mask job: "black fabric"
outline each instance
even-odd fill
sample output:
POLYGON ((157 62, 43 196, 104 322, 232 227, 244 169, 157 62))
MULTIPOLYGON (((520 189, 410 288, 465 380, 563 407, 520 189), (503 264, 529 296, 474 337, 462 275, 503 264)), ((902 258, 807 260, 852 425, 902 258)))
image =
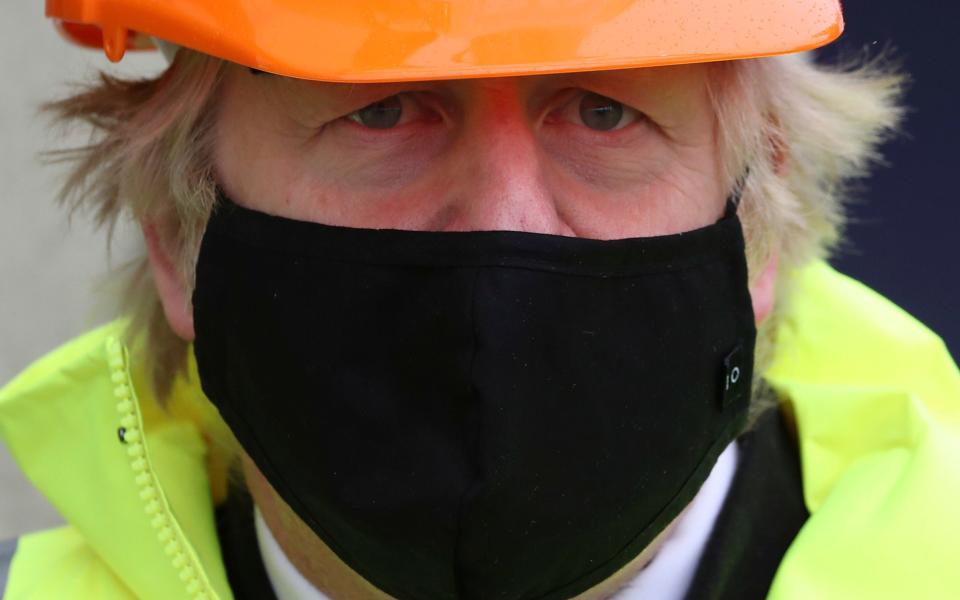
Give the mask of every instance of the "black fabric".
POLYGON ((231 488, 226 502, 217 508, 215 512, 216 525, 224 564, 231 589, 235 600, 277 600, 261 558, 256 534, 252 499, 245 489, 231 488))
MULTIPOLYGON (((739 438, 739 459, 733 481, 686 596, 686 600, 759 600, 765 598, 783 556, 809 516, 803 501, 800 464, 795 442, 788 431, 778 410, 772 409, 759 418, 754 428, 739 438)), ((246 490, 231 490, 227 502, 216 510, 217 526, 229 582, 237 600, 276 600, 261 560, 255 533, 252 502, 246 490)), ((5 548, 15 548, 15 541, 10 545, 0 544, 0 576, 5 548)))
POLYGON ((288 220, 244 209, 224 201, 209 223, 199 256, 194 304, 197 361, 204 390, 274 488, 342 560, 370 582, 399 599, 566 599, 604 580, 636 556, 693 497, 724 447, 742 429, 749 397, 755 334, 740 224, 732 210, 717 224, 692 232, 661 237, 603 241, 518 232, 422 232, 354 229, 288 220), (728 390, 733 368, 740 375, 728 390))
POLYGON ((783 557, 809 516, 804 503, 799 455, 795 441, 788 429, 779 410, 771 409, 759 418, 755 426, 739 439, 740 455, 736 474, 686 597, 687 600, 757 600, 765 598, 783 557))

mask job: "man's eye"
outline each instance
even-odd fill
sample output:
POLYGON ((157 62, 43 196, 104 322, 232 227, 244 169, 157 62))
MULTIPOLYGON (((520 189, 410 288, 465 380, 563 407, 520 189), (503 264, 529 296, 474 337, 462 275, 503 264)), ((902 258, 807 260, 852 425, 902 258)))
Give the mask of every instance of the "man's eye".
POLYGON ((394 95, 385 99, 378 101, 348 115, 349 119, 365 127, 373 129, 389 129, 394 127, 400 122, 403 115, 403 103, 398 95, 394 95))
POLYGON ((625 106, 621 103, 610 98, 594 93, 586 93, 581 98, 579 104, 579 116, 581 121, 586 127, 598 131, 610 131, 623 128, 637 120, 639 116, 638 111, 625 106))

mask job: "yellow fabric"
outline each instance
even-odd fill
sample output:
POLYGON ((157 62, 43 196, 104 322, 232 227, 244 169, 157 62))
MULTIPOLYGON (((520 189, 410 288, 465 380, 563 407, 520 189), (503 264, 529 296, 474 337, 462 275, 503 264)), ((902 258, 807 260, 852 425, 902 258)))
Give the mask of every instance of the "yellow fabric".
POLYGON ((19 539, 17 551, 11 566, 8 585, 3 596, 3 600, 30 600, 62 598, 73 598, 105 600, 132 600, 136 598, 111 569, 105 568, 82 535, 72 526, 58 528, 24 536, 19 539))
POLYGON ((766 377, 794 412, 799 435, 805 500, 811 516, 783 560, 769 595, 776 600, 935 599, 960 598, 960 373, 940 339, 900 309, 862 285, 820 264, 803 271, 789 315, 779 332, 778 354, 766 377))
MULTIPOLYGON (((118 321, 78 338, 35 363, 0 391, 0 433, 27 477, 43 493, 83 538, 91 551, 86 556, 111 572, 140 598, 163 600, 190 597, 145 510, 126 445, 118 439, 119 420, 115 387, 105 348, 107 338, 122 336, 124 324, 118 321)), ((195 553, 221 600, 231 599, 219 550, 204 457, 207 449, 193 422, 166 416, 155 403, 141 369, 134 369, 134 387, 141 400, 147 450, 162 490, 191 546, 185 551, 195 553)), ((70 592, 36 598, 98 598, 94 595, 79 595, 72 587, 70 592)), ((20 573, 41 573, 43 569, 27 569, 20 573)))
MULTIPOLYGON (((778 353, 767 376, 797 420, 806 502, 812 514, 782 562, 769 596, 776 600, 960 598, 960 513, 960 374, 939 339, 887 301, 820 263, 800 272, 795 300, 779 333, 778 353)), ((123 322, 114 323, 78 338, 34 364, 0 392, 0 432, 26 475, 66 517, 69 527, 24 538, 14 558, 6 599, 19 600, 140 598, 169 600, 189 597, 145 513, 124 445, 119 442, 114 382, 103 349, 106 338, 122 335, 123 322)), ((217 430, 215 414, 202 402, 194 371, 174 389, 173 411, 163 412, 150 393, 144 363, 135 359, 131 371, 145 425, 145 441, 163 493, 220 599, 230 600, 213 519, 210 488, 222 489, 225 480, 221 460, 208 461, 209 436, 222 442, 230 437, 217 430)))

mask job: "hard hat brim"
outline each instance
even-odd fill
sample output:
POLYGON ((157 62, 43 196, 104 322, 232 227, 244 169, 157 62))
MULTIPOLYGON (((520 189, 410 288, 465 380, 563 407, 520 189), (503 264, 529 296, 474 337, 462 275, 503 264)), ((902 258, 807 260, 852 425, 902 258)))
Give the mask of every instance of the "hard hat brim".
POLYGON ((47 0, 46 14, 63 23, 62 31, 73 41, 90 46, 101 45, 112 60, 119 60, 127 48, 141 46, 148 35, 250 67, 281 75, 314 80, 344 82, 390 82, 542 74, 658 66, 751 58, 805 51, 825 45, 842 34, 843 20, 839 0, 795 0, 787 3, 764 0, 420 0, 412 2, 381 0, 348 3, 311 0, 249 0, 144 2, 132 0, 47 0))

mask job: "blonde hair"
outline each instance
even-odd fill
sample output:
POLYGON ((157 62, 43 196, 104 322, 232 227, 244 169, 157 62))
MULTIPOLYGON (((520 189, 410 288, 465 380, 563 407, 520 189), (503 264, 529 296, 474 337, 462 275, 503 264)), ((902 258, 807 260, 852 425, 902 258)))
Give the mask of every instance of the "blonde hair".
MULTIPOLYGON (((841 237, 849 183, 865 175, 878 157, 878 145, 895 130, 903 114, 899 104, 904 78, 879 60, 856 66, 831 67, 815 64, 806 54, 711 64, 709 93, 717 115, 719 160, 730 188, 742 182, 741 216, 747 238, 750 273, 755 276, 771 256, 779 256, 778 305, 788 301, 790 274, 811 260, 827 256, 841 237)), ((88 124, 94 136, 89 145, 53 153, 55 159, 74 163, 60 197, 72 209, 92 210, 98 223, 110 229, 124 214, 137 220, 150 219, 169 224, 164 237, 175 240, 176 267, 187 289, 192 289, 194 268, 203 232, 215 201, 212 149, 219 86, 228 62, 182 48, 166 72, 155 79, 125 80, 101 74, 100 79, 74 95, 44 107, 62 124, 88 124)), ((161 399, 185 361, 187 346, 168 326, 144 256, 138 259, 124 300, 131 317, 130 338, 145 335, 150 350, 155 383, 161 399)), ((777 317, 764 323, 758 348, 758 365, 766 364, 777 317)))
MULTIPOLYGON (((216 96, 226 65, 225 61, 183 49, 162 76, 148 79, 120 79, 101 72, 97 80, 70 97, 43 105, 43 110, 65 127, 86 125, 91 131, 91 141, 88 145, 47 153, 51 162, 73 163, 58 198, 73 211, 91 211, 98 226, 107 228, 109 240, 119 219, 126 217, 139 221, 150 219, 165 225, 164 237, 173 241, 177 256, 175 266, 183 282, 192 282, 194 264, 207 220, 215 204, 216 186, 213 170, 213 139, 216 114, 216 96)), ((165 398, 177 373, 184 370, 187 346, 169 327, 144 253, 124 269, 129 273, 122 301, 123 310, 131 317, 127 335, 131 343, 143 336, 149 348, 154 385, 159 398, 165 398)))

